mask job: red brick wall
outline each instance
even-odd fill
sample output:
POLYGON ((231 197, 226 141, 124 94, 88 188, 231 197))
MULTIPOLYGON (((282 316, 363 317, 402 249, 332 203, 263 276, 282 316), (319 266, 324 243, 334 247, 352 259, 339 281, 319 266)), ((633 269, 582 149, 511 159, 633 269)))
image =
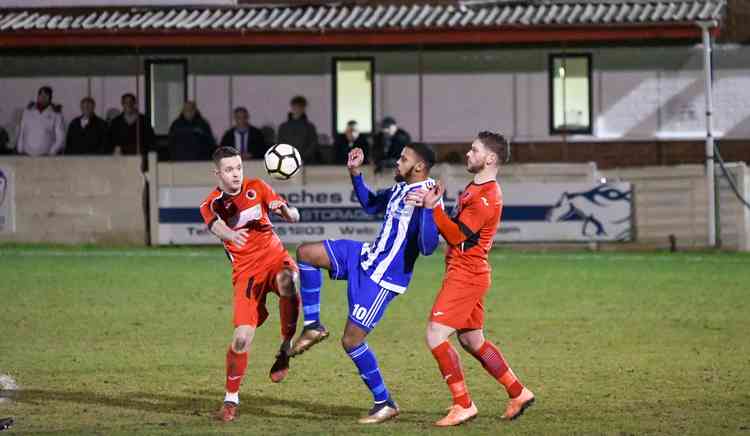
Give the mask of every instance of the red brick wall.
MULTIPOLYGON (((512 162, 519 163, 568 162, 596 162, 600 169, 619 167, 652 166, 703 163, 705 146, 703 141, 655 141, 621 142, 613 141, 611 142, 541 142, 513 143, 512 162)), ((718 143, 723 159, 728 162, 741 161, 750 162, 750 139, 745 140, 719 140, 718 143)), ((435 144, 439 159, 445 161, 457 155, 462 157, 468 149, 468 144, 435 144)))

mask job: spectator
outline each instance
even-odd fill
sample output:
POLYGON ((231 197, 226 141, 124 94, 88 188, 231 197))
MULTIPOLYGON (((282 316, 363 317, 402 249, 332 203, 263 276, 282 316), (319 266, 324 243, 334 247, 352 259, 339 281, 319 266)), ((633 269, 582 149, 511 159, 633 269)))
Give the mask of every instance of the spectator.
POLYGON ((145 154, 154 147, 155 135, 151 124, 146 121, 146 117, 138 112, 137 105, 137 101, 135 95, 127 93, 121 97, 122 113, 112 119, 110 124, 109 139, 107 145, 106 152, 110 153, 119 151, 123 155, 145 154))
POLYGON ((14 150, 10 148, 10 141, 9 136, 6 130, 0 125, 0 155, 4 155, 13 154, 14 150))
POLYGON ((243 159, 262 159, 267 149, 262 131, 249 123, 250 119, 249 113, 245 107, 237 107, 234 111, 235 126, 226 131, 221 140, 221 146, 229 147, 233 147, 239 150, 243 159))
POLYGON ((284 143, 289 144, 297 148, 302 156, 304 162, 307 164, 317 163, 317 158, 318 140, 316 128, 314 124, 308 121, 306 113, 307 101, 304 96, 295 96, 290 102, 291 109, 288 115, 288 120, 280 125, 277 139, 279 143, 284 143))
POLYGON ((373 148, 373 155, 376 165, 375 171, 379 172, 386 168, 394 168, 404 146, 408 145, 411 141, 410 135, 404 130, 399 128, 394 118, 387 117, 382 120, 381 127, 381 132, 376 135, 373 148))
POLYGON ((334 141, 335 155, 334 159, 336 164, 347 164, 349 151, 354 148, 361 148, 364 153, 364 163, 368 163, 369 147, 369 143, 368 138, 360 133, 357 121, 352 120, 347 123, 347 126, 343 134, 337 134, 334 141))
POLYGON ((98 154, 108 152, 107 142, 108 138, 106 122, 95 114, 95 102, 93 98, 89 97, 84 97, 80 103, 82 115, 72 120, 68 128, 66 139, 65 154, 98 154))
POLYGON ((60 105, 52 103, 53 92, 51 87, 45 86, 39 89, 36 102, 30 102, 24 111, 19 129, 16 148, 18 153, 32 156, 53 155, 60 153, 64 148, 65 134, 64 122, 60 105))
POLYGON ((198 110, 194 101, 185 101, 181 115, 172 123, 169 132, 169 151, 170 159, 174 161, 186 161, 209 160, 216 145, 212 130, 209 124, 202 116, 198 110))

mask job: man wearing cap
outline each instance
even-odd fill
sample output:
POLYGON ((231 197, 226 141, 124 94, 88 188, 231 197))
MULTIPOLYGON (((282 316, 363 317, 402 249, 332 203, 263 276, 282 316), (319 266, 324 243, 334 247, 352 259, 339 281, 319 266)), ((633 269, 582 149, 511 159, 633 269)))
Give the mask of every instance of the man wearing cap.
POLYGON ((404 130, 399 127, 395 119, 391 117, 387 117, 382 120, 381 127, 381 131, 374 137, 373 153, 376 166, 375 171, 379 172, 386 168, 394 168, 396 162, 400 157, 402 149, 411 142, 410 135, 404 130))

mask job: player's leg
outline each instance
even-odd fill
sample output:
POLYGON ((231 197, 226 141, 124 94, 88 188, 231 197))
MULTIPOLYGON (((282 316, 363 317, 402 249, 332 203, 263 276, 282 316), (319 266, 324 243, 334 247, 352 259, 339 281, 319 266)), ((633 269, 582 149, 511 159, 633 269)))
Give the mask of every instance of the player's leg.
POLYGON ((438 426, 449 426, 458 425, 475 417, 478 413, 467 388, 460 358, 455 348, 451 343, 449 339, 463 324, 471 312, 473 305, 473 297, 462 289, 459 284, 446 277, 435 301, 426 331, 426 342, 451 393, 453 403, 447 415, 434 424, 438 426), (455 292, 459 288, 462 292, 455 292))
POLYGON ((239 400, 239 389, 247 367, 250 349, 257 326, 261 324, 267 314, 265 307, 261 307, 262 303, 258 299, 260 286, 256 286, 257 278, 250 274, 243 273, 233 277, 234 294, 233 303, 234 316, 233 321, 235 328, 230 346, 226 355, 226 392, 223 406, 218 418, 226 422, 234 420, 239 400))
POLYGON ((329 270, 331 269, 331 264, 326 247, 327 241, 303 243, 298 246, 296 253, 298 263, 301 262, 309 266, 316 268, 323 268, 329 270))
POLYGON ((250 325, 240 325, 235 328, 230 346, 227 351, 226 358, 226 370, 225 395, 224 404, 219 414, 218 418, 226 422, 233 421, 236 415, 236 409, 239 404, 239 389, 247 367, 249 353, 255 333, 255 327, 250 325))
POLYGON ((281 332, 283 342, 290 343, 296 332, 297 324, 299 316, 299 294, 297 289, 298 276, 298 272, 292 269, 283 269, 276 274, 275 279, 280 301, 279 306, 280 310, 281 332))
POLYGON ((505 387, 507 393, 510 398, 515 398, 521 393, 523 386, 518 380, 499 349, 491 342, 485 339, 482 329, 473 329, 469 330, 462 330, 458 335, 460 343, 465 350, 476 358, 488 373, 505 387))
POLYGON ((430 321, 427 328, 426 337, 427 344, 438 365, 439 370, 451 393, 453 403, 447 416, 434 423, 438 426, 449 426, 458 425, 476 416, 477 410, 470 396, 466 383, 460 357, 448 338, 456 331, 453 327, 430 321))
POLYGON ((366 342, 366 337, 382 317, 389 303, 394 299, 397 294, 391 291, 381 288, 362 273, 362 277, 354 278, 350 276, 348 289, 350 312, 341 343, 345 351, 357 368, 361 378, 373 396, 373 406, 366 416, 360 419, 358 423, 367 424, 380 423, 396 417, 401 412, 389 393, 380 371, 377 359, 373 351, 366 342))
POLYGON ((320 292, 322 285, 322 276, 320 268, 324 268, 330 271, 331 265, 324 242, 302 243, 297 249, 297 260, 300 270, 300 275, 301 295, 303 306, 304 326, 316 326, 320 324, 320 292))
POLYGON ((390 394, 383 380, 375 354, 370 348, 366 341, 367 331, 363 330, 359 325, 349 320, 346 325, 344 334, 341 341, 342 347, 357 368, 361 378, 373 396, 373 407, 366 417, 361 418, 359 423, 378 423, 391 418, 391 414, 395 415, 399 413, 397 408, 390 398, 390 394), (387 404, 391 400, 392 405, 387 404))
POLYGON ((330 270, 332 278, 345 277, 346 269, 335 259, 340 258, 344 259, 346 248, 344 241, 327 241, 322 242, 304 243, 297 248, 297 261, 300 272, 300 287, 304 321, 303 331, 300 336, 291 347, 290 354, 293 357, 302 353, 328 337, 329 333, 320 320, 320 294, 322 286, 322 276, 320 268, 330 270))
POLYGON ((291 342, 296 330, 299 314, 298 272, 296 271, 296 267, 291 259, 286 259, 284 263, 279 271, 274 274, 274 281, 275 289, 279 296, 279 307, 282 342, 271 369, 269 375, 272 381, 276 383, 280 382, 287 376, 289 368, 289 353, 291 346, 291 342))
MULTIPOLYGON (((482 329, 468 329, 460 331, 458 337, 463 348, 477 359, 488 373, 505 387, 510 400, 502 417, 504 419, 514 419, 522 415, 526 408, 530 407, 534 401, 534 394, 522 385, 510 367, 499 349, 491 342, 485 339, 482 329)), ((476 312, 473 317, 479 317, 476 312)))

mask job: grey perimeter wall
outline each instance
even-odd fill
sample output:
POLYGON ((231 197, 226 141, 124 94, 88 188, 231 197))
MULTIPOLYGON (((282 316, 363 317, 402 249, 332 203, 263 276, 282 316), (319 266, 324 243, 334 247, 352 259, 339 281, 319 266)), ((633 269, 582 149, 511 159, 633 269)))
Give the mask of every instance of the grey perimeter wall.
POLYGON ((51 243, 92 243, 122 245, 144 245, 146 241, 145 214, 143 204, 144 178, 140 170, 141 159, 134 157, 92 157, 84 158, 62 157, 41 158, 1 157, 0 164, 12 167, 15 177, 15 233, 0 233, 0 242, 51 243))
MULTIPOLYGON (((188 97, 197 100, 200 108, 212 125, 217 137, 230 125, 232 106, 244 105, 250 109, 254 125, 276 127, 285 119, 289 98, 295 94, 305 94, 310 102, 309 116, 322 134, 330 137, 332 128, 332 59, 341 56, 362 56, 375 58, 376 118, 392 115, 416 138, 437 144, 465 141, 481 129, 499 130, 518 141, 555 141, 561 138, 549 135, 548 55, 563 50, 532 48, 483 50, 342 52, 309 53, 289 52, 193 54, 162 53, 140 57, 132 55, 0 56, 0 123, 14 136, 21 110, 34 97, 38 87, 47 84, 54 86, 56 102, 63 104, 66 121, 78 115, 79 98, 89 94, 96 99, 100 115, 119 107, 120 94, 138 91, 143 109, 145 96, 143 66, 146 59, 160 58, 187 59, 189 64, 188 97)), ((701 138, 703 127, 704 101, 701 47, 697 46, 577 48, 568 52, 592 54, 594 132, 593 136, 567 137, 567 141, 670 139, 701 138)), ((721 138, 750 138, 750 46, 727 45, 715 47, 715 68, 716 131, 721 138)))
MULTIPOLYGON (((147 239, 144 194, 145 179, 140 170, 140 159, 132 157, 70 157, 36 158, 2 157, 0 163, 12 167, 15 174, 16 233, 0 234, 0 242, 86 243, 144 245, 147 239)), ((706 183, 703 168, 699 165, 676 166, 667 171, 662 167, 654 167, 601 171, 590 164, 529 164, 504 166, 500 178, 501 183, 541 182, 546 183, 580 182, 593 183, 601 178, 633 182, 635 192, 636 248, 660 248, 669 246, 668 235, 676 235, 679 249, 705 248, 707 238, 706 183)), ((741 207, 726 183, 721 184, 721 235, 726 249, 750 251, 750 209, 741 207)), ((215 183, 209 162, 196 163, 158 163, 158 175, 148 174, 155 186, 201 186, 208 192, 215 183)), ((340 167, 314 166, 308 168, 303 175, 288 182, 269 181, 273 185, 292 183, 297 185, 329 183, 332 177, 343 177, 340 167)), ((433 174, 452 186, 462 186, 469 180, 463 166, 439 164, 433 174)), ((750 172, 744 164, 730 164, 731 171, 742 193, 750 198, 750 172)), ((389 176, 374 176, 369 167, 366 176, 371 186, 386 186, 392 182, 389 176)), ((259 162, 249 161, 246 168, 248 174, 264 174, 259 162)))

